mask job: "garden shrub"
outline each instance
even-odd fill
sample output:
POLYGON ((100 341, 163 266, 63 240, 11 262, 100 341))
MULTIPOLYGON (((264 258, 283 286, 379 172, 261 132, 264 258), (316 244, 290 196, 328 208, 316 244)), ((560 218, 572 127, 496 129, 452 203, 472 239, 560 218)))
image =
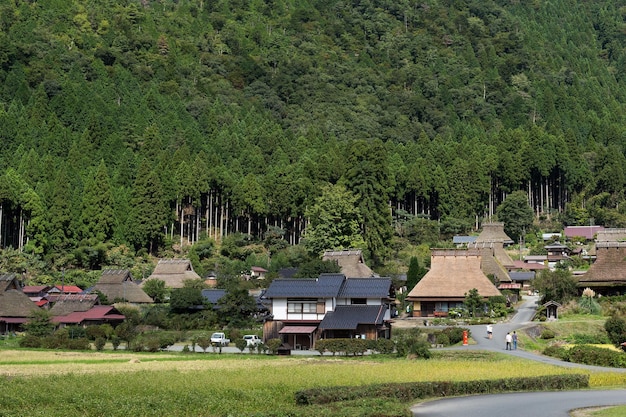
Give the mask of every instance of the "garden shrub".
POLYGON ((341 387, 322 387, 299 391, 295 395, 295 400, 298 405, 326 404, 339 401, 349 401, 364 398, 393 398, 404 402, 408 402, 426 398, 455 396, 477 394, 485 394, 501 392, 577 389, 589 387, 589 375, 571 374, 569 375, 554 375, 488 380, 466 381, 444 381, 376 384, 363 386, 341 387))
POLYGON ((268 352, 273 355, 277 355, 279 347, 281 346, 282 342, 279 338, 275 338, 267 341, 268 352))
POLYGON ((575 333, 570 336, 567 339, 568 342, 574 344, 606 344, 611 343, 607 335, 601 334, 589 334, 575 333))
POLYGON ((626 367, 626 354, 608 349, 586 345, 582 345, 580 346, 575 346, 569 350, 569 361, 571 362, 597 366, 612 367, 619 367, 621 368, 626 367))
POLYGON ((103 350, 106 343, 106 339, 103 337, 97 337, 94 342, 94 345, 97 351, 101 351, 103 350))
POLYGON ((321 353, 326 352, 330 352, 334 355, 338 353, 342 353, 346 355, 362 355, 368 348, 368 340, 362 339, 334 338, 336 339, 321 339, 316 342, 316 349, 321 353))
POLYGON ((626 341, 626 320, 616 316, 613 316, 605 321, 604 327, 606 331, 611 342, 617 346, 626 341))
POLYGON ((542 330, 540 337, 542 339, 551 339, 555 338, 556 335, 554 331, 550 329, 546 328, 542 330))
POLYGON ((40 348, 42 344, 41 338, 37 336, 26 334, 21 340, 20 338, 19 345, 20 347, 31 348, 40 348))
POLYGON ((543 352, 544 355, 557 358, 560 359, 564 361, 569 361, 569 351, 566 347, 556 345, 552 345, 545 348, 543 352))

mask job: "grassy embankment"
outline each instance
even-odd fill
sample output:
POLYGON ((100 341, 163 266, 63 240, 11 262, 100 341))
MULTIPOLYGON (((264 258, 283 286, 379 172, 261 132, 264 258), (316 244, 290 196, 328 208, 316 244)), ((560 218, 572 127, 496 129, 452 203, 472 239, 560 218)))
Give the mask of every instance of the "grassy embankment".
MULTIPOLYGON (((3 350, 0 365, 2 388, 0 392, 0 408, 2 416, 163 416, 409 416, 408 404, 386 399, 369 398, 320 406, 296 406, 293 393, 301 389, 323 386, 349 386, 389 382, 402 382, 444 380, 472 380, 581 372, 513 358, 499 353, 467 352, 437 352, 431 360, 412 360, 373 356, 356 358, 328 357, 281 357, 258 355, 177 354, 173 353, 142 354, 119 352, 71 352, 3 350)), ((626 373, 591 374, 591 386, 626 386, 626 373)))

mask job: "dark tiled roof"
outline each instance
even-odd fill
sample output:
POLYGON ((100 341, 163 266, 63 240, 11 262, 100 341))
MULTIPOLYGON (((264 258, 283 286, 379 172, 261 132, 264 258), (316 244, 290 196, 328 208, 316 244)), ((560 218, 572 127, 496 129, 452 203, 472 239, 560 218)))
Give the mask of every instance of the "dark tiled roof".
POLYGON ((532 280, 535 276, 535 272, 515 271, 510 271, 509 274, 512 280, 515 281, 527 281, 532 280))
POLYGON ((389 296, 392 283, 390 278, 351 278, 350 279, 346 279, 342 287, 338 296, 340 298, 384 298, 389 296))
POLYGON ((453 236, 453 244, 464 244, 473 243, 477 240, 477 236, 467 236, 455 235, 457 236, 453 236))
POLYGON ((333 312, 328 312, 320 323, 319 328, 324 330, 329 329, 339 329, 344 330, 348 329, 355 330, 359 324, 374 324, 378 325, 384 323, 384 317, 387 307, 383 305, 338 305, 333 312))
POLYGON ((315 279, 277 279, 273 280, 266 292, 264 297, 269 299, 274 298, 297 297, 302 298, 335 297, 338 295, 344 280, 345 276, 341 274, 321 274, 319 278, 315 279))
POLYGON ((202 290, 202 295, 206 300, 208 302, 214 305, 218 303, 219 299, 220 299, 226 294, 226 290, 222 289, 206 289, 202 290))

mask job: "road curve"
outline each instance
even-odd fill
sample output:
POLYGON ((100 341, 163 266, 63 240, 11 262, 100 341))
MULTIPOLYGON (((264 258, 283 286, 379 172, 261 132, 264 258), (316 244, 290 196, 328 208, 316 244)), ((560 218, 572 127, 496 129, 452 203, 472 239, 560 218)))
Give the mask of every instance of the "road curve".
POLYGON ((534 392, 499 394, 441 399, 422 403, 411 408, 414 417, 527 417, 531 416, 552 417, 569 417, 569 411, 579 408, 603 406, 626 405, 626 390, 622 390, 541 392, 534 392))
MULTIPOLYGON (((414 417, 525 417, 531 416, 552 417, 569 417, 571 410, 579 408, 618 405, 626 405, 626 389, 597 391, 591 390, 548 392, 534 392, 481 395, 440 399, 421 403, 410 408, 414 417)), ((470 326, 475 345, 455 349, 502 351, 512 355, 553 365, 578 368, 595 371, 626 372, 625 368, 610 368, 571 363, 521 350, 506 351, 504 338, 506 333, 519 329, 530 323, 534 314, 538 297, 524 297, 525 301, 519 308, 515 316, 508 322, 494 325, 493 339, 486 338, 486 326, 470 326)))

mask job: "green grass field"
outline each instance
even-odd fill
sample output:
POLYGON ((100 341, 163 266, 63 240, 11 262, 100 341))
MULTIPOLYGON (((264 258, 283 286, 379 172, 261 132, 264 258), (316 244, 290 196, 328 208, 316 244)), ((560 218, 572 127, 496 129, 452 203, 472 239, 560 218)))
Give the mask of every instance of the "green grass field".
MULTIPOLYGON (((179 354, 173 353, 142 354, 119 352, 74 352, 3 350, 0 374, 2 385, 0 392, 0 415, 9 416, 221 416, 409 416, 409 404, 372 398, 323 406, 296 406, 293 395, 298 390, 321 386, 349 386, 387 382, 403 382, 437 380, 469 380, 581 372, 513 358, 499 353, 469 352, 436 352, 432 360, 417 360, 372 356, 352 358, 336 357, 285 357, 258 355, 179 354)), ((591 383, 596 386, 626 386, 626 374, 591 375, 591 383)))

